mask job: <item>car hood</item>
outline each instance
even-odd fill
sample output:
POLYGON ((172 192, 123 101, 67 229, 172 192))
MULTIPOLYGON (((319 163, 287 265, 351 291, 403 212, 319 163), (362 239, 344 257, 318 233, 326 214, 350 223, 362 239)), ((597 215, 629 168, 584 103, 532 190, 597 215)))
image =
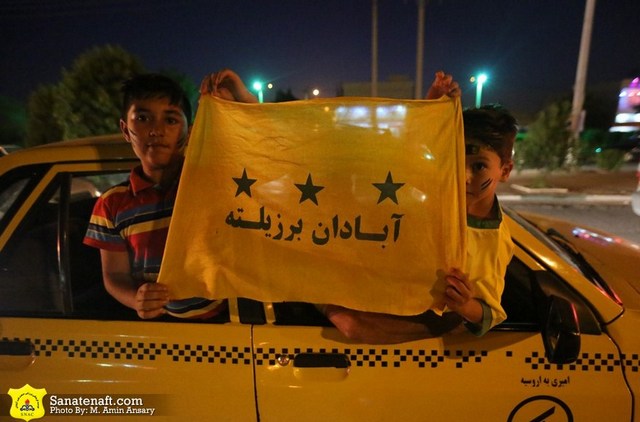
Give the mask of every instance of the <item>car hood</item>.
POLYGON ((579 253, 583 256, 621 300, 626 308, 640 309, 640 259, 640 245, 620 237, 595 228, 539 214, 524 212, 518 213, 544 232, 554 230, 571 243, 579 253))

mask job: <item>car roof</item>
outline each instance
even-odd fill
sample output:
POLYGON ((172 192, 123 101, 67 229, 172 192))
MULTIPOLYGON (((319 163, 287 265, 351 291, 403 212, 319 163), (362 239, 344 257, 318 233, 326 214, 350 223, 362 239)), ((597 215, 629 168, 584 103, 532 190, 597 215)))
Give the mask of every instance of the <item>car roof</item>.
POLYGON ((18 150, 0 158, 0 175, 13 168, 32 164, 89 161, 97 161, 131 159, 136 158, 131 148, 120 134, 81 138, 74 140, 62 141, 18 150))

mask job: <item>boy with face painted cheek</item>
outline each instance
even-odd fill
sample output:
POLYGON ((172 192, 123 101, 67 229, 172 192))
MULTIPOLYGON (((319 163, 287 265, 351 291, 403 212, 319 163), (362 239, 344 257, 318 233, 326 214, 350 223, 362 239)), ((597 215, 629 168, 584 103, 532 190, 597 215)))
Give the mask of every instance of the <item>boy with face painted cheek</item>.
POLYGON ((502 224, 502 212, 495 192, 499 183, 507 181, 513 168, 512 152, 517 130, 516 120, 501 106, 488 105, 479 108, 463 110, 465 141, 466 193, 467 221, 467 265, 464 271, 452 268, 446 278, 445 300, 448 308, 462 316, 467 329, 477 335, 483 335, 491 328, 506 319, 506 314, 500 303, 503 290, 506 268, 512 257, 514 247, 506 224, 502 224))
MULTIPOLYGON (((141 319, 155 318, 167 313, 180 318, 210 318, 226 309, 226 301, 201 298, 170 300, 166 286, 155 282, 158 275, 176 195, 191 123, 191 106, 185 93, 175 81, 160 74, 144 74, 131 79, 123 85, 123 102, 120 130, 140 161, 140 165, 133 169, 127 181, 108 190, 96 202, 83 243, 100 249, 104 284, 107 291, 122 304, 135 310, 141 319)), ((201 88, 201 95, 209 94, 236 101, 257 102, 234 72, 224 70, 206 77, 201 88)))
MULTIPOLYGON (((467 329, 479 336, 506 319, 506 314, 500 303, 507 266, 511 259, 514 247, 507 226, 502 223, 502 213, 495 192, 499 182, 507 182, 513 167, 512 152, 517 130, 516 119, 505 109, 496 105, 489 105, 478 108, 463 110, 465 145, 467 236, 467 266, 464 271, 453 267, 446 276, 445 302, 448 308, 461 316, 467 329)), ((438 71, 427 96, 428 100, 444 95, 453 97, 461 95, 458 84, 454 82, 452 76, 438 71)))
MULTIPOLYGON (((498 183, 507 180, 513 167, 512 151, 517 129, 516 121, 506 110, 495 106, 486 106, 463 111, 466 158, 467 264, 464 269, 452 268, 445 276, 445 301, 449 311, 439 315, 430 310, 423 314, 412 317, 357 311, 334 305, 322 305, 318 307, 344 335, 353 340, 371 344, 382 344, 395 343, 439 336, 463 326, 473 334, 480 336, 505 319, 506 314, 500 303, 507 265, 511 259, 514 247, 507 226, 502 223, 502 213, 495 193, 498 183)), ((435 99, 445 95, 452 97, 460 96, 459 86, 450 75, 438 71, 426 98, 435 99)))

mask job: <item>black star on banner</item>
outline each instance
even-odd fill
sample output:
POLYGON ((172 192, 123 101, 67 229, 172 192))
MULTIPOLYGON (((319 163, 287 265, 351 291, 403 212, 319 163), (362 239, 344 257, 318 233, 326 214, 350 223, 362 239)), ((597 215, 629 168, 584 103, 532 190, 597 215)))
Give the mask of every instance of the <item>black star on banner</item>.
POLYGON ((251 198, 251 190, 250 188, 252 184, 256 182, 257 179, 252 179, 248 178, 247 174, 246 169, 243 169, 243 173, 241 178, 234 177, 233 179, 237 185, 237 190, 235 196, 239 196, 240 194, 244 192, 251 198))
POLYGON ((316 195, 320 190, 324 189, 324 186, 317 186, 313 184, 312 179, 309 173, 305 184, 294 184, 302 193, 299 203, 301 203, 308 199, 318 205, 318 201, 317 200, 316 195))
POLYGON ((380 190, 380 196, 377 203, 381 203, 385 199, 390 198, 394 203, 399 204, 396 196, 396 191, 400 189, 405 183, 394 183, 392 177, 390 170, 384 183, 372 183, 376 188, 380 190))

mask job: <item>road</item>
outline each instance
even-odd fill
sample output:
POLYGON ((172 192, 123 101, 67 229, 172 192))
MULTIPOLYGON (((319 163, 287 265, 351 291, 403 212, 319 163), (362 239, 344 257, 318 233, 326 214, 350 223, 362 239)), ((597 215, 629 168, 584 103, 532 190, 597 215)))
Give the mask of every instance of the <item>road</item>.
POLYGON ((537 205, 512 202, 505 205, 513 209, 548 215, 577 223, 586 226, 603 230, 612 234, 626 239, 640 245, 640 216, 634 214, 630 205, 537 205))

